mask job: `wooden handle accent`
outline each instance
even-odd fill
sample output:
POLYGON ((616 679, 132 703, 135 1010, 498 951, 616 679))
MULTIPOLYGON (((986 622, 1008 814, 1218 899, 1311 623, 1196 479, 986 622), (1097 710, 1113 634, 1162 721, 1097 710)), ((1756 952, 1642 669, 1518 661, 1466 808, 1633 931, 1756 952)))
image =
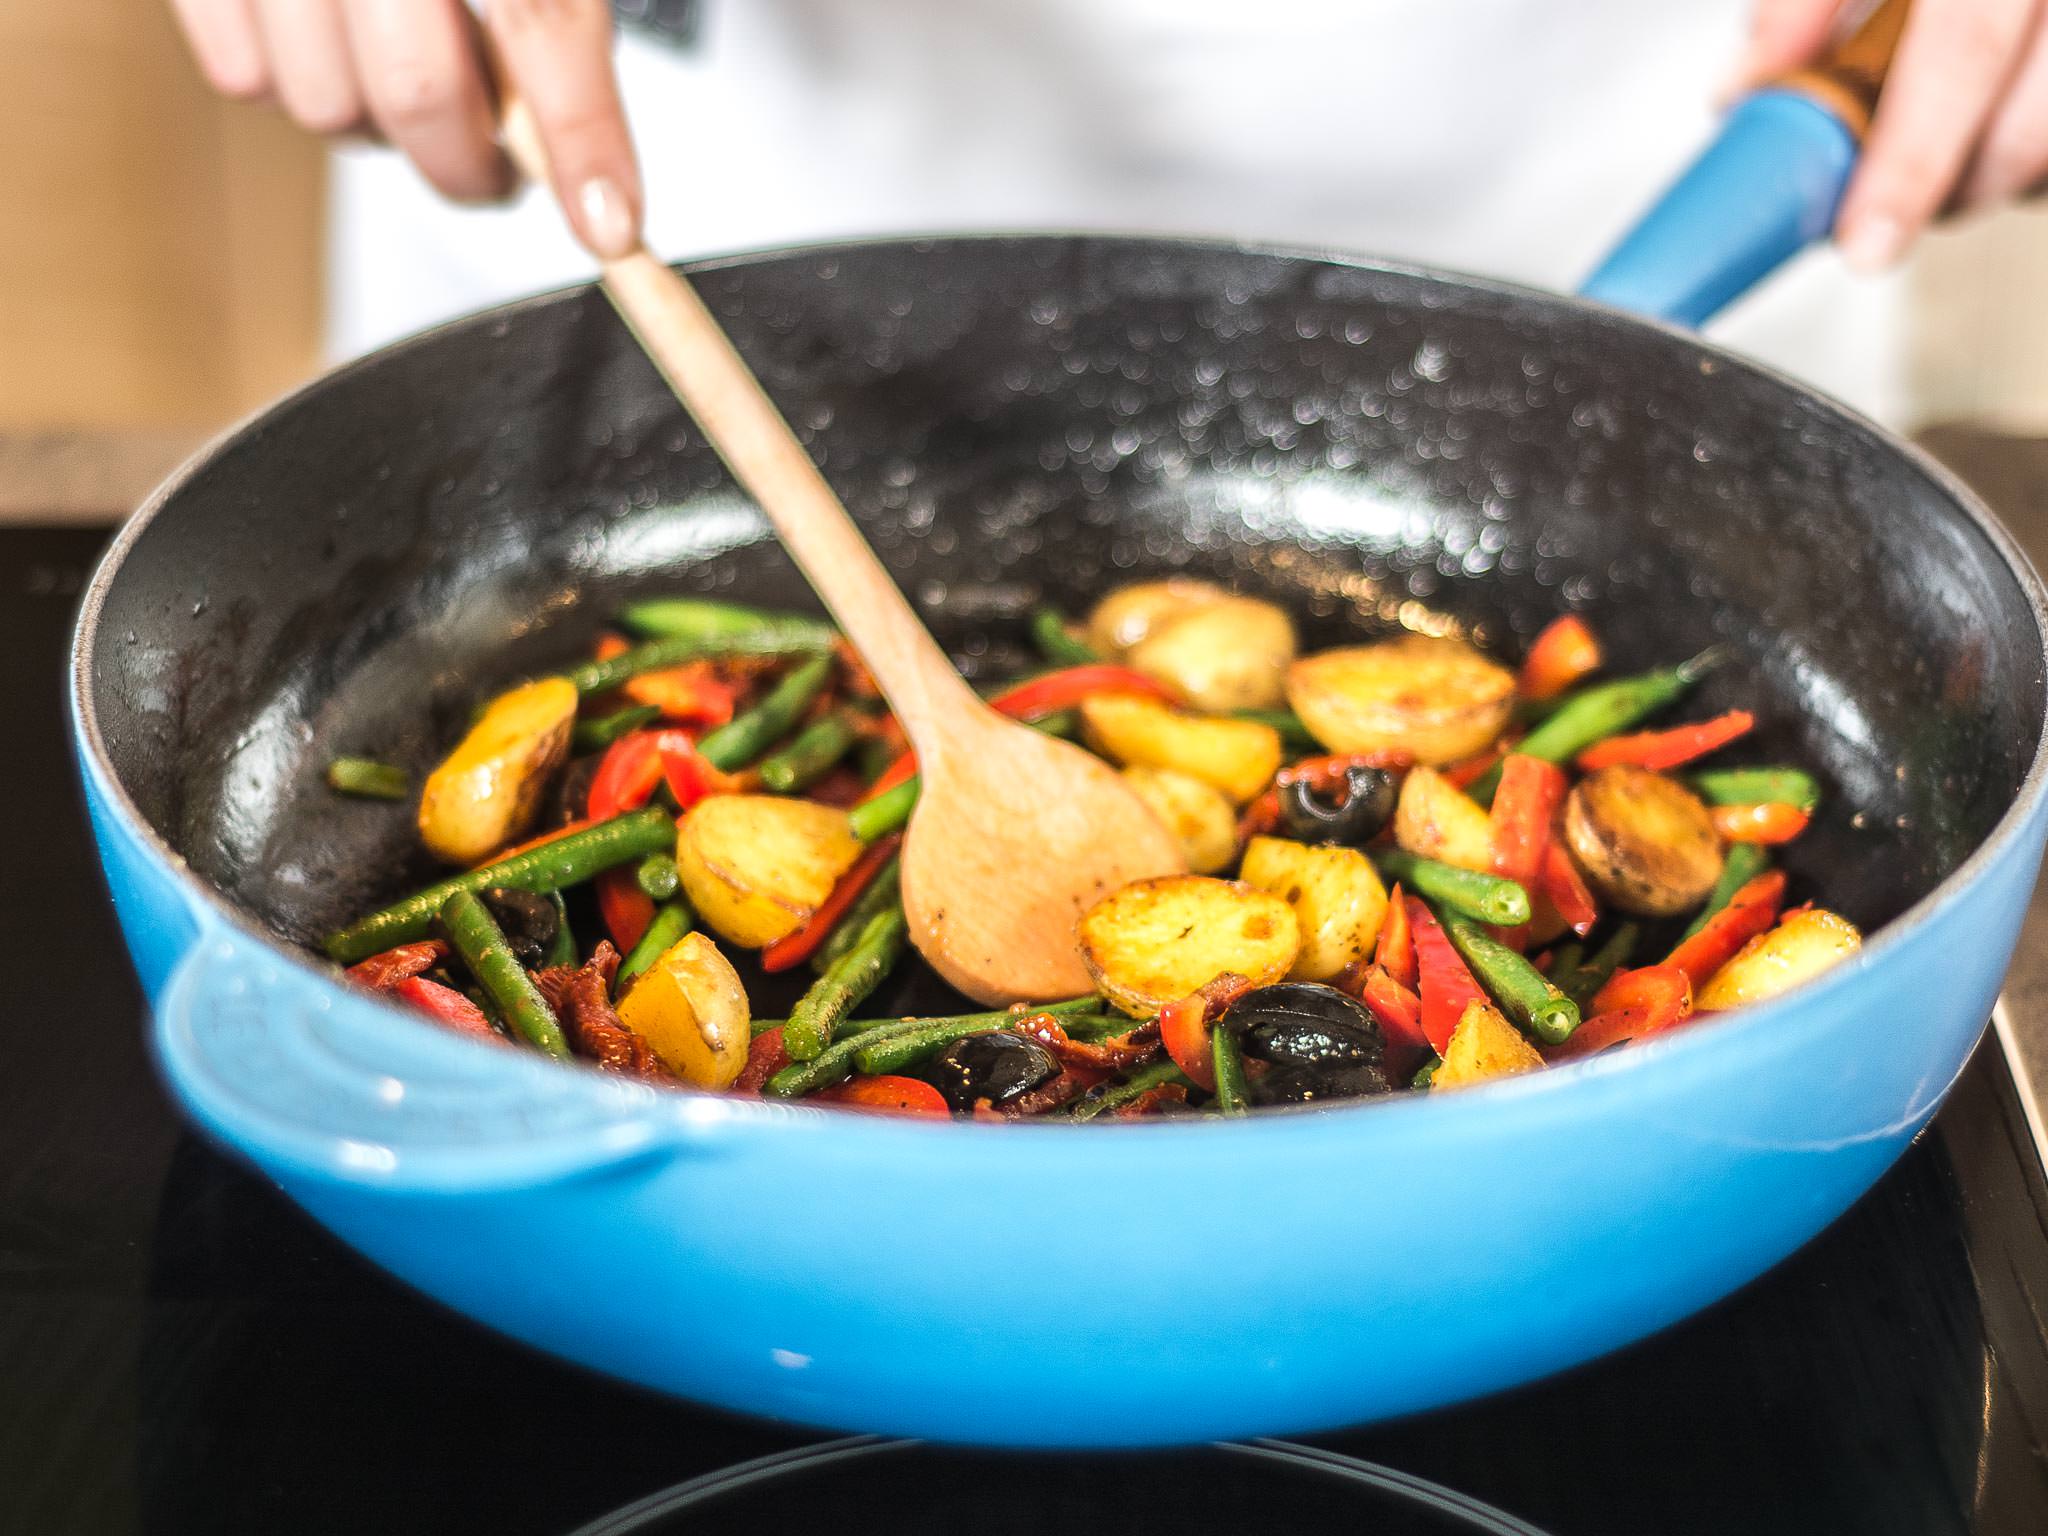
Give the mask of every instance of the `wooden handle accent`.
MULTIPOLYGON (((996 719, 963 680, 895 583, 693 285, 642 247, 602 265, 604 289, 652 360, 736 479, 758 502, 791 556, 859 652, 921 755, 938 757, 951 737, 996 719)), ((500 75, 501 131, 507 153, 530 182, 547 184, 546 155, 529 111, 500 75)))
POLYGON ((1813 64, 1780 77, 1773 85, 1812 97, 1839 118, 1859 140, 1866 136, 1882 87, 1911 12, 1912 0, 1882 0, 1856 28, 1834 44, 1813 64))

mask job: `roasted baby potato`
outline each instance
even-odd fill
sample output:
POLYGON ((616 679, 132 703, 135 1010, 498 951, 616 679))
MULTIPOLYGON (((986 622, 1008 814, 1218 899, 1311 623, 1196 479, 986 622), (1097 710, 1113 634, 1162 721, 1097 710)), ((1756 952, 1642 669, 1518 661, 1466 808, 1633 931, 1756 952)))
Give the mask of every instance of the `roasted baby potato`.
POLYGON ((1285 611, 1270 602, 1228 595, 1159 622, 1123 656, 1128 665, 1175 688, 1193 708, 1213 712, 1277 707, 1284 701, 1286 671, 1296 652, 1294 625, 1285 611))
POLYGON ((1263 835, 1250 840, 1241 865, 1242 881, 1284 899, 1293 910, 1300 930, 1300 950, 1287 976, 1291 981, 1324 982, 1372 952, 1387 911, 1388 894, 1372 862, 1359 850, 1338 846, 1313 846, 1263 835))
POLYGON ((1084 961, 1111 1003, 1131 1017, 1148 1018, 1223 972, 1236 972, 1260 987, 1284 979, 1297 957, 1300 935, 1296 916, 1284 900, 1242 882, 1188 875, 1170 876, 1133 883, 1103 899, 1083 914, 1078 929, 1084 961))
POLYGON ((1509 722, 1516 687, 1514 674, 1461 640, 1409 635, 1373 644, 1329 650, 1294 661, 1287 674, 1287 700, 1308 730, 1331 752, 1349 754, 1388 750, 1406 751, 1420 764, 1444 764, 1473 755, 1493 742, 1509 722))
POLYGON ((795 931, 826 898, 863 851, 842 810, 807 801, 760 795, 714 795, 693 806, 679 821, 676 860, 684 894, 709 927, 734 944, 760 948, 795 931))
POLYGON ((1863 938, 1856 926, 1829 910, 1813 908, 1787 916, 1777 927, 1754 937, 1703 984, 1694 1002, 1698 1011, 1733 1009, 1774 997, 1819 975, 1859 949, 1863 938))
POLYGON ((1134 766, 1123 769, 1123 778, 1180 843, 1189 869, 1196 874, 1211 874, 1227 866, 1237 854, 1236 812, 1227 798, 1211 784, 1172 769, 1134 766))
POLYGON ((1540 1068, 1545 1064, 1536 1049, 1494 1008, 1476 1001, 1467 1006, 1452 1034, 1440 1065, 1429 1082, 1432 1090, 1459 1088, 1495 1078, 1515 1075, 1540 1068))
POLYGON ((1136 695, 1102 693, 1082 699, 1080 709, 1090 746, 1121 765, 1169 768, 1211 784, 1239 805, 1255 797, 1272 779, 1281 764, 1281 738, 1272 727, 1252 721, 1196 717, 1177 711, 1157 700, 1136 695))
POLYGON ((1707 808, 1697 795, 1673 778, 1638 767, 1619 765, 1596 770, 1574 787, 1566 799, 1562 825, 1567 846, 1590 883, 1615 906, 1640 916, 1674 916, 1701 904, 1721 874, 1724 853, 1707 808))
POLYGON ((1106 658, 1118 659, 1170 620, 1229 597, 1225 590, 1214 583, 1194 577, 1175 577, 1164 580, 1131 584, 1113 591, 1098 602, 1087 620, 1086 635, 1089 644, 1106 658))
POLYGON ((665 1064, 682 1079, 698 1087, 715 1090, 729 1087, 746 1065, 750 1042, 750 1006, 740 978, 718 948, 701 933, 690 933, 667 950, 633 982, 616 1007, 621 1022, 647 1040, 665 1064))
POLYGON ((1393 821, 1396 844, 1408 853, 1479 872, 1492 871, 1492 827, 1489 815, 1470 796, 1433 768, 1417 767, 1405 776, 1393 821))
POLYGON ((518 687, 493 699, 452 753, 427 777, 418 812, 418 827, 424 844, 436 857, 453 865, 475 865, 525 832, 537 814, 549 782, 566 756, 578 703, 577 689, 565 678, 550 677, 518 687))

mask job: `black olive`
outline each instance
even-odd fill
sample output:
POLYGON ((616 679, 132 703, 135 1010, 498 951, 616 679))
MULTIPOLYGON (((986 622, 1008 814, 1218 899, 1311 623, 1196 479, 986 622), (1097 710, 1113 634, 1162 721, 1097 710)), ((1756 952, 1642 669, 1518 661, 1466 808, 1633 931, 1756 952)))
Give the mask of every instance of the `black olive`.
POLYGON ((559 932, 559 917, 550 897, 514 888, 490 888, 481 892, 481 898, 504 933, 509 947, 522 965, 531 968, 539 966, 559 932))
POLYGON ((1385 1041, 1379 1025, 1356 999, 1331 987, 1307 984, 1282 984, 1248 991, 1229 1007, 1218 1023, 1236 1036, 1244 1056, 1270 1064, 1267 1071, 1248 1080, 1250 1098, 1256 1104, 1302 1103, 1388 1092, 1391 1088, 1383 1064, 1385 1041))
POLYGON ((925 1066, 922 1076, 936 1087, 954 1111, 969 1112, 981 1100, 997 1106, 1010 1102, 1058 1075, 1061 1069, 1057 1058, 1040 1042, 1003 1031, 967 1036, 952 1043, 925 1066))
POLYGON ((1289 837, 1308 843, 1362 846, 1379 833, 1394 812, 1397 798, 1394 775, 1382 769, 1354 764, 1346 770, 1342 796, 1333 803, 1326 802, 1306 779, 1295 779, 1280 791, 1280 825, 1289 837))

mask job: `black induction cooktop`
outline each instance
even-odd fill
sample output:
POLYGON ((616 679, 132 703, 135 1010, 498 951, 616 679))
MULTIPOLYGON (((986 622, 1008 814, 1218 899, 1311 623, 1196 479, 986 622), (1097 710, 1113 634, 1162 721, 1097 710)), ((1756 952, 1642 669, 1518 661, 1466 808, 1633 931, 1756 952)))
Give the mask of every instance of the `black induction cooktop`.
POLYGON ((1018 1532, 1323 1530, 1603 1534, 2048 1532, 2048 1188, 2006 1060, 1990 1036, 1934 1125, 1871 1194, 1801 1253, 1713 1310, 1607 1360, 1485 1402, 1291 1446, 1268 1442, 1137 1457, 984 1456, 821 1435, 699 1409, 596 1377, 491 1335, 390 1280, 303 1218, 276 1190, 184 1129, 151 1072, 139 994, 119 942, 82 816, 63 723, 61 676, 70 616, 103 532, 0 530, 0 1120, 0 1533, 491 1533, 845 1530, 1018 1532))

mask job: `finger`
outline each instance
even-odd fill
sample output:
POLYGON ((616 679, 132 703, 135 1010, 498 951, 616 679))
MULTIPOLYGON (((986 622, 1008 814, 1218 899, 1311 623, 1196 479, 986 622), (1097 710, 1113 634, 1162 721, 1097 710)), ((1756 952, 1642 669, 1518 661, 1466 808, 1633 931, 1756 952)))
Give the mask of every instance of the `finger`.
POLYGON ((365 119, 365 105, 335 0, 256 0, 256 14, 279 102, 296 123, 316 134, 336 135, 354 131, 365 119))
POLYGON ((1844 0, 1757 0, 1751 12, 1749 33, 1742 58, 1732 76, 1731 89, 1753 86, 1810 62, 1828 41, 1844 0))
POLYGON ((388 140, 412 159, 427 180, 445 195, 460 200, 482 200, 503 196, 513 184, 512 170, 496 144, 494 119, 481 56, 460 0, 349 0, 343 11, 347 33, 373 121, 388 140))
POLYGON ((1874 272, 1893 264, 1949 197, 2016 63, 2018 46, 2034 23, 2038 0, 1920 0, 1909 17, 1858 167, 1836 221, 1836 237, 1851 265, 1874 272))
POLYGON ((2034 32, 2020 65, 1979 142, 1959 198, 1961 207, 1982 207, 2007 201, 2032 191, 2048 174, 2048 13, 2036 20, 2034 32))
POLYGON ((201 71, 215 90, 234 99, 255 101, 267 98, 271 89, 270 72, 250 0, 173 0, 173 7, 201 71))
POLYGON ((485 17, 511 80, 529 107, 548 155, 552 185, 579 239, 600 258, 623 256, 638 243, 642 189, 613 71, 610 12, 603 0, 492 0, 485 17))

